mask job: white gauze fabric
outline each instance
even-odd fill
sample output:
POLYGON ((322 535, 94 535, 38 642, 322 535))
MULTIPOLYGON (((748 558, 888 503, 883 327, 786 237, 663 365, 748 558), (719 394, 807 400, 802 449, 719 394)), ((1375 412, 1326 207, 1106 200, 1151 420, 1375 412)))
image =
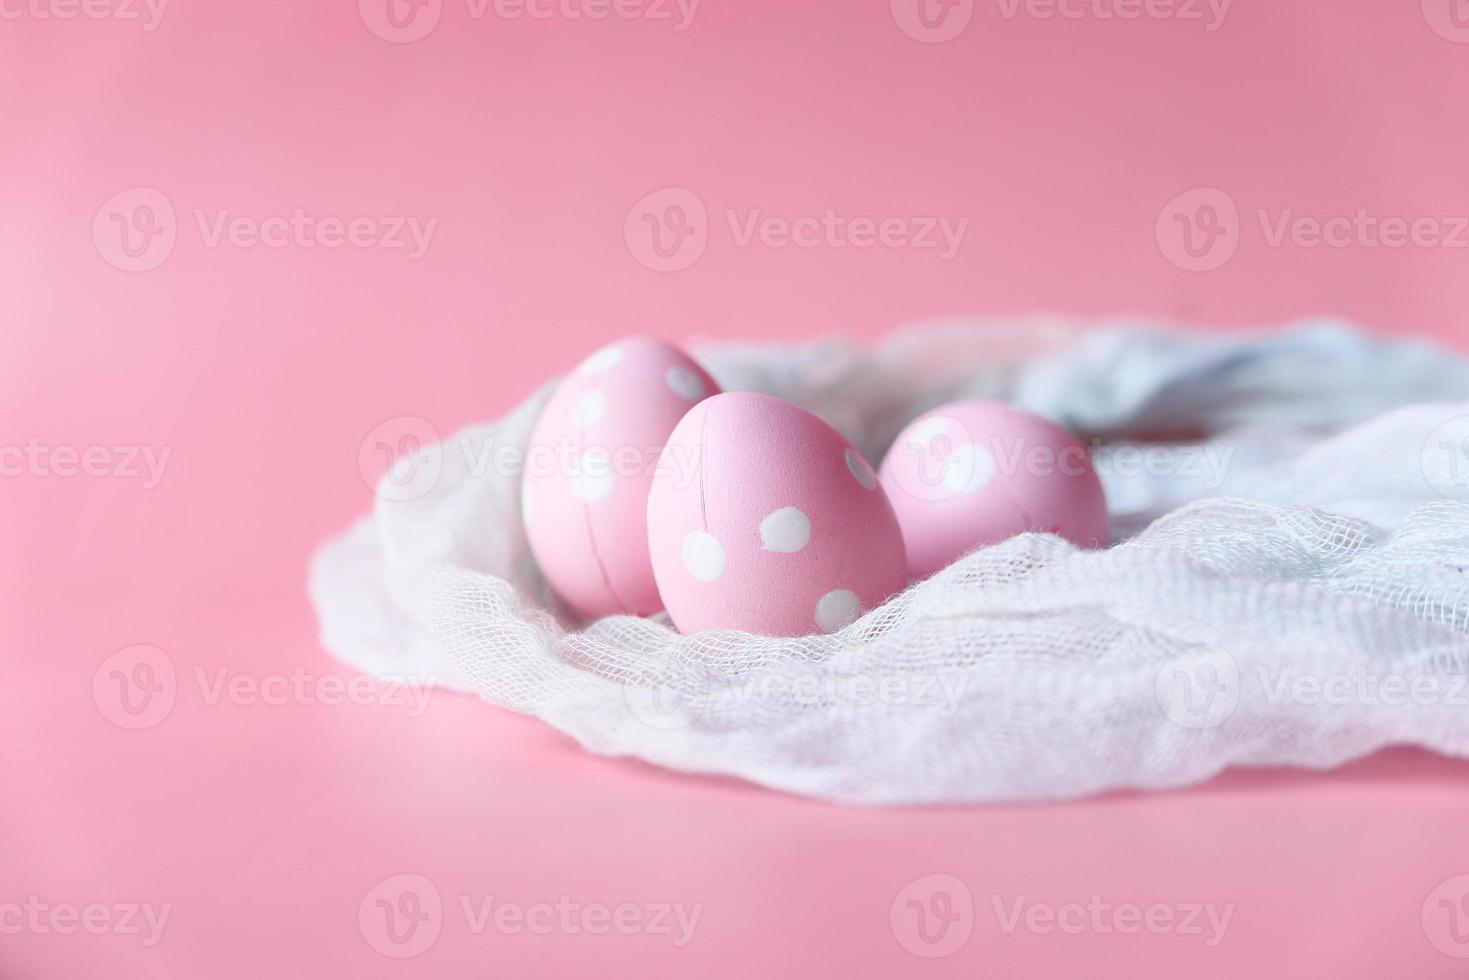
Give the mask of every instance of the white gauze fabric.
POLYGON ((858 805, 1073 797, 1112 788, 1182 786, 1234 765, 1333 766, 1388 744, 1408 743, 1463 757, 1469 744, 1469 361, 1430 346, 1373 338, 1336 322, 1312 321, 1268 333, 1205 334, 1114 321, 1085 329, 1051 317, 942 323, 906 331, 872 348, 833 341, 791 347, 706 344, 694 350, 723 387, 774 393, 821 414, 877 462, 903 423, 939 403, 965 397, 1002 397, 1066 425, 1090 442, 1108 494, 1117 545, 1082 551, 1053 536, 1030 534, 975 551, 833 635, 781 639, 723 631, 681 637, 663 617, 574 622, 549 593, 526 549, 515 464, 550 385, 504 419, 468 429, 418 455, 408 494, 401 471, 383 481, 374 514, 319 551, 311 578, 326 647, 347 663, 384 677, 416 676, 540 718, 599 754, 634 756, 679 771, 730 774, 771 787, 858 805))

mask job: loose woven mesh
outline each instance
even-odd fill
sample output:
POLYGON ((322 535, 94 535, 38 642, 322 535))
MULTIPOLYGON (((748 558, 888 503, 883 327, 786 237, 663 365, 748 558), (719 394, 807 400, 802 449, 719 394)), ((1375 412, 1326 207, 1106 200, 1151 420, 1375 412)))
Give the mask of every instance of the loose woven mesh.
POLYGON ((635 756, 672 769, 736 775, 764 785, 849 803, 878 804, 1068 797, 1118 787, 1187 785, 1231 765, 1332 766, 1387 744, 1412 743, 1453 755, 1469 755, 1469 556, 1469 363, 1433 348, 1376 339, 1324 320, 1266 334, 1206 335, 1116 322, 1081 329, 1053 319, 947 323, 905 332, 870 350, 830 341, 796 348, 709 346, 695 351, 725 388, 768 391, 813 409, 876 460, 904 422, 944 400, 980 396, 1009 398, 1094 440, 1119 543, 1103 551, 1081 551, 1050 535, 1026 535, 974 552, 831 636, 781 639, 729 632, 679 636, 663 617, 575 623, 554 602, 526 549, 514 468, 483 466, 487 447, 523 447, 549 386, 501 422, 470 428, 428 452, 438 478, 422 497, 380 492, 375 514, 319 552, 312 582, 327 647, 344 660, 380 675, 418 674, 547 721, 596 753, 635 756))

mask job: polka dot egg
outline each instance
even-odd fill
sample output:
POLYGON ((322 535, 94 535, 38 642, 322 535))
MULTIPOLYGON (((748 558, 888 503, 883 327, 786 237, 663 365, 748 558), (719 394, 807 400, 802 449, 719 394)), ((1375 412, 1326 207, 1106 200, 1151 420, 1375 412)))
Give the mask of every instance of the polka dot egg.
POLYGON ((880 478, 900 522, 907 552, 908 574, 914 579, 924 578, 975 548, 1030 531, 1054 533, 1086 548, 1107 544, 1108 518, 1102 487, 1084 446, 1071 433, 1041 418, 1003 403, 975 400, 941 406, 914 421, 901 432, 882 462, 880 478))
POLYGON ((734 629, 770 635, 793 636, 837 631, 905 586, 904 549, 896 518, 871 466, 840 434, 813 415, 785 401, 758 393, 721 393, 702 402, 686 415, 667 440, 647 502, 649 546, 658 587, 674 624, 684 633, 713 629, 734 629))
POLYGON ((719 389, 706 372, 683 351, 659 339, 639 337, 624 339, 594 353, 562 381, 544 407, 528 444, 522 491, 522 511, 531 552, 550 585, 577 613, 589 619, 619 613, 647 615, 662 609, 649 556, 646 519, 649 488, 659 455, 670 433, 690 408, 719 389))

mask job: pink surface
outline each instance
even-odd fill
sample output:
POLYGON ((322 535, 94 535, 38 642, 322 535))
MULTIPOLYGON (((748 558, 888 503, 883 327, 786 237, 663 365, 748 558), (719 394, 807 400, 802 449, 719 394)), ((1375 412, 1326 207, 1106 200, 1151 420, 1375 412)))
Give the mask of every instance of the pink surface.
POLYGON ((549 19, 431 0, 415 20, 356 2, 153 5, 30 0, 1 7, 3 356, 0 361, 1 618, 8 675, 0 696, 0 977, 514 976, 548 974, 926 976, 1454 977, 1464 973, 1469 766, 1394 751, 1331 774, 1237 773, 1191 791, 1057 805, 860 813, 585 755, 547 728, 465 698, 335 687, 343 671, 319 650, 303 584, 311 548, 368 506, 369 433, 442 432, 501 412, 578 353, 626 333, 804 336, 835 329, 865 338, 913 316, 968 310, 1144 311, 1228 325, 1325 311, 1462 342, 1465 276, 1463 168, 1469 137, 1455 99, 1469 81, 1469 31, 1454 4, 1233 3, 1212 31, 1207 3, 1128 20, 1115 4, 957 3, 946 20, 902 3, 700 3, 691 20, 590 16, 592 0, 557 6, 549 19), (666 933, 513 932, 513 911, 566 902, 702 905, 693 940, 678 948, 666 933), (1095 897, 1107 903, 1234 906, 1223 942, 1167 932, 1046 931, 1044 917, 1095 897), (439 930, 400 934, 420 957, 396 960, 378 899, 403 912, 400 873, 427 877, 441 897, 439 930), (161 940, 146 947, 124 905, 171 908, 161 940), (907 902, 960 917, 926 947, 907 902), (152 667, 156 701, 116 700, 139 667, 152 667), (513 906, 504 928, 470 929, 489 895, 513 906), (1001 929, 1020 896, 1028 925, 1001 929))

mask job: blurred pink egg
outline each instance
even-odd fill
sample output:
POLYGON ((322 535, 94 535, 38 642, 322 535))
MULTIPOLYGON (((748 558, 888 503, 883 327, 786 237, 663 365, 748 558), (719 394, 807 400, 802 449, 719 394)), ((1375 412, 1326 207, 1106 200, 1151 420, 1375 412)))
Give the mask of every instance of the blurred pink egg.
POLYGON ((1103 547, 1109 540, 1107 509, 1102 487, 1085 447, 1068 431, 1032 414, 1003 403, 978 400, 944 405, 916 419, 901 432, 882 462, 880 476, 903 531, 910 578, 922 579, 972 550, 1029 531, 1053 533, 1083 547, 1103 547))
POLYGON ((657 461, 670 432, 693 405, 719 390, 708 374, 683 351, 654 337, 625 338, 594 353, 562 380, 542 411, 528 445, 522 488, 522 512, 532 553, 551 587, 582 616, 591 618, 620 613, 647 615, 662 609, 649 557, 646 521, 648 492, 657 461))
POLYGON ((817 417, 785 401, 760 394, 741 392, 716 395, 689 411, 668 439, 648 501, 648 528, 653 567, 666 609, 682 633, 729 628, 768 635, 794 636, 837 631, 906 586, 904 551, 897 520, 870 465, 841 435, 817 417))

